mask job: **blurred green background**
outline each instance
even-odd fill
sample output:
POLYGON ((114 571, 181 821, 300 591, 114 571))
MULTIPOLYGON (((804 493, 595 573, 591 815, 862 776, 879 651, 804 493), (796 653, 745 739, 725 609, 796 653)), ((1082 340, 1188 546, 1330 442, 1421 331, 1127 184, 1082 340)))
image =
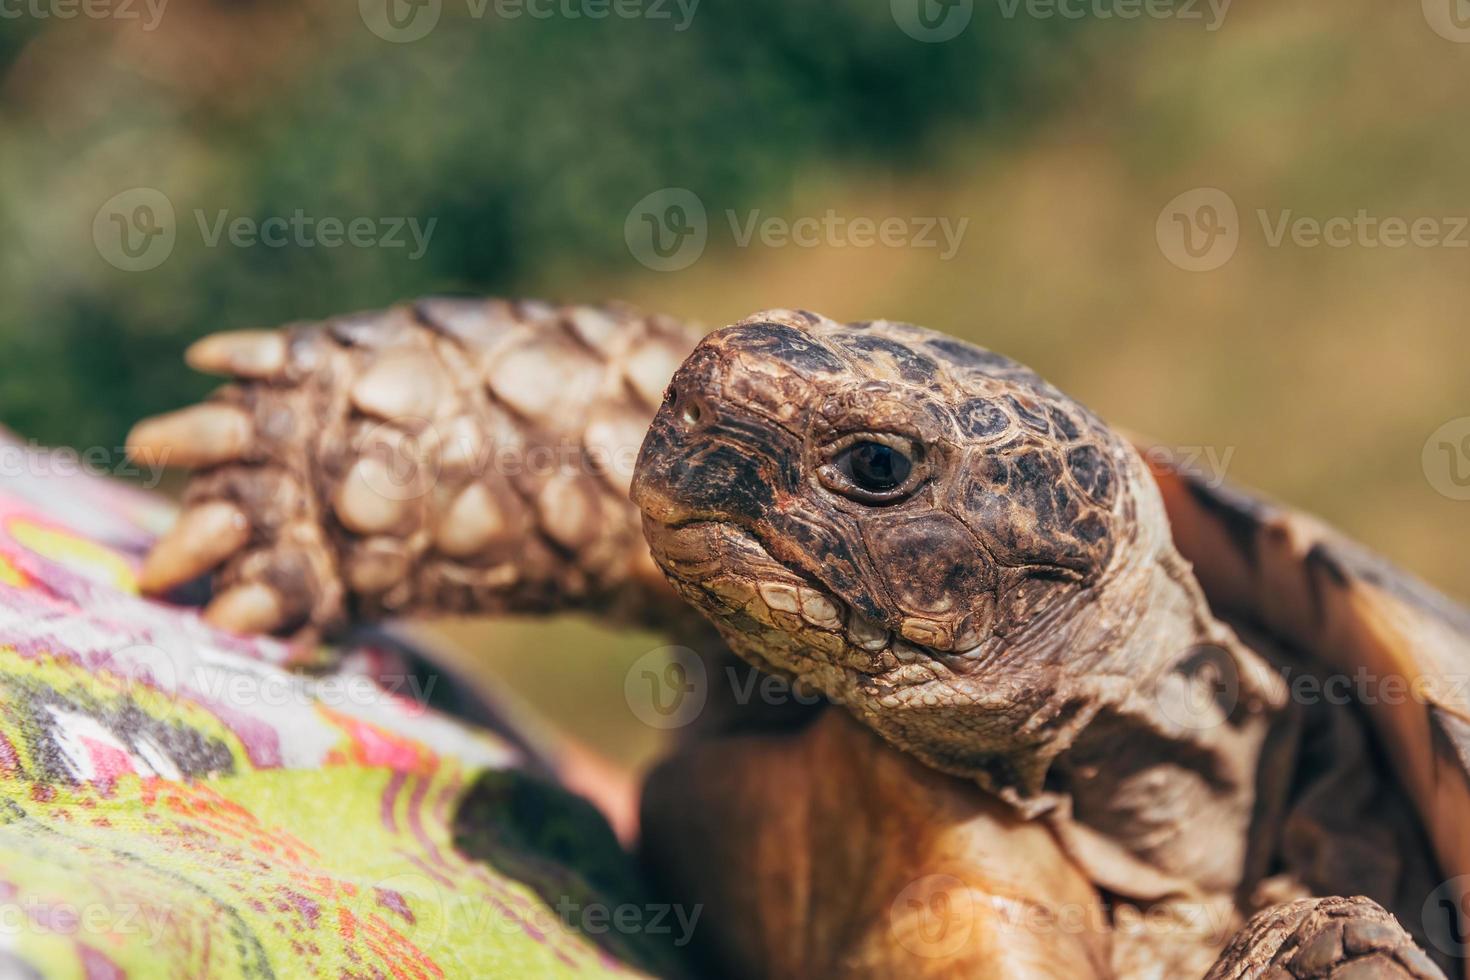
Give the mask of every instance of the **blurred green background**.
MULTIPOLYGON (((1457 32, 1455 0, 1393 5, 1357 0, 1159 6, 1170 16, 1122 18, 1128 0, 1072 0, 1064 9, 1016 0, 976 0, 945 9, 932 0, 702 0, 686 23, 679 4, 642 0, 643 17, 566 15, 597 9, 597 0, 545 0, 542 18, 463 0, 426 0, 440 19, 421 39, 385 38, 380 0, 134 0, 109 16, 61 18, 62 0, 26 0, 0 12, 0 422, 43 442, 116 448, 133 419, 200 397, 211 385, 181 367, 182 346, 207 331, 319 317, 431 292, 490 292, 582 301, 618 297, 715 326, 767 306, 804 306, 838 317, 907 319, 973 339, 1024 360, 1115 422, 1224 464, 1230 477, 1316 511, 1461 599, 1470 594, 1469 506, 1424 457, 1431 433, 1470 414, 1470 232, 1455 246, 1454 217, 1470 215, 1470 130, 1464 126, 1470 31, 1457 32), (737 244, 724 214, 968 220, 958 251, 898 246, 737 244), (405 248, 209 244, 197 218, 290 216, 434 220, 425 254, 405 248), (630 208, 666 186, 692 189, 710 214, 708 250, 686 269, 657 273, 639 262, 624 235, 630 208), (175 243, 162 264, 140 272, 117 267, 93 237, 100 208, 135 187, 161 192, 175 210, 175 243), (1208 271, 1185 271, 1167 237, 1170 202, 1195 188, 1219 188, 1238 209, 1238 244, 1228 261, 1208 271), (1434 221, 1450 240, 1435 246, 1273 244, 1262 222, 1359 214, 1434 221), (952 17, 941 41, 912 37, 914 3, 952 17)), ((621 698, 626 667, 658 638, 609 634, 581 622, 446 625, 447 642, 560 722, 623 760, 645 760, 659 737, 636 722, 621 698)))

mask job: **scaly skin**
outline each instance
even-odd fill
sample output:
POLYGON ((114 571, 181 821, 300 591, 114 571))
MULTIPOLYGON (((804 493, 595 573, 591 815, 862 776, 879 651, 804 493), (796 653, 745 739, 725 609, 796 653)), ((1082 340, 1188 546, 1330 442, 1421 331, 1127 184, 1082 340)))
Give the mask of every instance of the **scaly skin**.
POLYGON ((1393 917, 1366 897, 1307 899, 1280 905, 1257 914, 1236 936, 1205 980, 1436 980, 1444 980, 1444 974, 1414 942, 1393 917))
MULTIPOLYGON (((909 826, 907 841, 945 844, 910 870, 952 873, 977 895, 1003 899, 1027 861, 1051 870, 1025 898, 1042 906, 1090 901, 1087 885, 1146 904, 1227 902, 1258 884, 1257 775, 1286 706, 1280 681, 1254 649, 1213 616, 1188 566, 1175 551, 1156 487, 1135 452, 1090 413, 1015 362, 919 328, 885 322, 846 326, 806 313, 775 310, 710 336, 679 369, 641 450, 634 493, 654 559, 673 585, 751 663, 826 693, 891 746, 831 720, 749 744, 728 738, 664 771, 645 806, 668 858, 690 834, 722 835, 735 819, 753 862, 676 860, 678 886, 693 899, 711 898, 755 935, 780 938, 784 868, 806 868, 827 895, 849 895, 874 869, 852 855, 884 844, 885 802, 919 795, 990 829, 951 837, 909 826), (859 498, 839 457, 860 438, 910 454, 915 477, 883 500, 859 498), (822 825, 862 812, 851 839, 772 840, 762 818, 800 806, 822 825), (1058 849, 986 809, 975 782, 1025 817, 1044 817, 1058 849), (764 778, 770 752, 814 761, 808 784, 764 778), (850 784, 878 772, 877 789, 842 802, 850 784), (913 759, 970 781, 946 781, 914 766, 913 759), (1234 685, 1229 705, 1213 701, 1221 677, 1234 685)), ((226 334, 195 346, 193 364, 242 377, 209 405, 139 425, 134 452, 204 469, 189 487, 189 510, 147 562, 145 584, 158 593, 214 569, 217 593, 206 615, 227 629, 284 631, 329 629, 348 618, 582 608, 647 623, 672 621, 677 607, 648 560, 618 458, 639 442, 666 380, 696 340, 688 327, 619 310, 436 301, 274 333, 226 334), (526 472, 538 448, 554 463, 526 472), (594 448, 614 465, 588 465, 594 448)), ((900 968, 899 926, 872 918, 887 893, 875 882, 862 907, 830 900, 807 906, 803 944, 744 945, 750 973, 777 976, 816 965, 839 976, 885 976, 900 968)), ((1037 962, 1047 944, 986 919, 967 953, 924 965, 923 975, 1005 975, 997 964, 1037 962)), ((1261 927, 1230 946, 1211 975, 1252 976, 1250 964, 1277 963, 1282 929, 1261 927)), ((1200 974, 1220 945, 1191 933, 1163 955, 1169 974, 1200 974)), ((1057 975, 1108 975, 1106 938, 1083 937, 1057 975)), ((1378 962, 1346 947, 1297 976, 1324 976, 1378 962)), ((1382 910, 1354 905, 1335 915, 1378 923, 1382 910)), ((1412 947, 1394 941, 1398 967, 1422 969, 1412 947)), ((1112 964, 1141 962, 1114 948, 1112 964)))
POLYGON ((212 569, 217 593, 205 616, 224 628, 266 632, 321 631, 353 621, 391 616, 587 608, 641 621, 657 620, 674 605, 648 557, 627 492, 636 451, 668 378, 698 337, 695 329, 668 318, 643 316, 625 309, 459 300, 431 300, 272 332, 252 331, 208 337, 189 351, 193 366, 238 378, 207 404, 142 422, 129 438, 134 457, 202 468, 190 484, 180 525, 153 553, 144 569, 144 588, 159 594, 212 569))

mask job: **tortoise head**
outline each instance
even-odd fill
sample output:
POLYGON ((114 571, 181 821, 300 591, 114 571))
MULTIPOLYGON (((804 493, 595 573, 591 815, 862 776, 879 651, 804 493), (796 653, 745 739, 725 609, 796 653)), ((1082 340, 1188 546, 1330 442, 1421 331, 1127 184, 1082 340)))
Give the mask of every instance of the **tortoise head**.
MULTIPOLYGON (((640 453, 633 490, 655 558, 679 592, 711 618, 738 653, 769 670, 799 678, 853 708, 896 742, 907 738, 900 729, 951 725, 955 709, 995 735, 981 754, 1009 752, 1009 741, 1065 684, 1068 622, 1083 616, 1100 584, 1119 575, 1137 532, 1138 457, 1089 412, 1029 370, 1002 356, 922 328, 884 322, 845 326, 805 312, 775 311, 754 317, 707 336, 676 373, 640 453)), ((975 762, 940 759, 940 768, 971 769, 975 762)))

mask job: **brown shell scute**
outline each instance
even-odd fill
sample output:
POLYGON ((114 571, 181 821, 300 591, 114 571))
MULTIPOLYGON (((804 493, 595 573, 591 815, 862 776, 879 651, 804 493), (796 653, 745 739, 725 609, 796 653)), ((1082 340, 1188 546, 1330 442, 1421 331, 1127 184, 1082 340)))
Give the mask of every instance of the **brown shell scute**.
POLYGON ((921 385, 932 380, 938 369, 936 362, 899 341, 873 333, 857 334, 838 334, 832 337, 833 342, 845 350, 870 362, 876 359, 886 360, 904 381, 921 385))
POLYGON ((1081 435, 1081 430, 1075 421, 1066 413, 1055 406, 1048 406, 1048 412, 1057 433, 1063 438, 1069 440, 1077 440, 1081 435))
POLYGON ((1009 429, 1011 424, 1010 416, 993 401, 982 398, 974 398, 961 403, 955 410, 958 423, 965 434, 974 439, 985 439, 997 436, 1009 429))
POLYGON ((1015 567, 1031 565, 1058 567, 1086 577, 1102 572, 1111 557, 1112 545, 1105 513, 1090 502, 1083 487, 1069 487, 1070 480, 1059 453, 1049 448, 1029 447, 1023 450, 973 456, 960 480, 959 510, 977 537, 985 543, 992 558, 1004 565, 1015 567))
POLYGON ((1013 413, 1023 426, 1044 435, 1050 434, 1050 422, 1043 409, 1027 396, 1007 395, 1005 400, 1013 413))
POLYGON ((846 369, 844 362, 813 337, 791 326, 774 322, 751 325, 742 329, 742 348, 750 354, 764 355, 780 361, 801 372, 840 373, 846 369))
POLYGON ((996 372, 1024 372, 1031 375, 1030 370, 1012 359, 988 349, 950 337, 935 334, 924 341, 926 347, 937 352, 952 366, 978 370, 992 374, 996 372))
POLYGON ((1074 481, 1089 497, 1101 506, 1110 507, 1115 497, 1117 478, 1110 460, 1094 445, 1084 445, 1069 450, 1067 456, 1068 469, 1074 481))

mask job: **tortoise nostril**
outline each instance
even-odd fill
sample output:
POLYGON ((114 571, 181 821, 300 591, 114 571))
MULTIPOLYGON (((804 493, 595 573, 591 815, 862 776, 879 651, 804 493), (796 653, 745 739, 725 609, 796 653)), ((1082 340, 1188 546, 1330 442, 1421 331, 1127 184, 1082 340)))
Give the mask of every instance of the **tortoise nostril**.
POLYGON ((672 410, 677 410, 679 419, 687 426, 696 426, 703 417, 703 411, 698 399, 684 396, 677 387, 671 385, 666 392, 664 400, 665 406, 672 410))

